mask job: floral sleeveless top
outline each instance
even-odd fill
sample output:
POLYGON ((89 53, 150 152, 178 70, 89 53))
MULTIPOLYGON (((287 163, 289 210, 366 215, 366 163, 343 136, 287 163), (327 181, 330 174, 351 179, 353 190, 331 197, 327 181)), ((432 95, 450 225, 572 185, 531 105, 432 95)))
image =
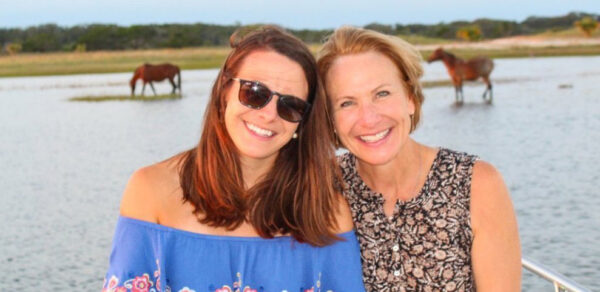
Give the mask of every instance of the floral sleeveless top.
POLYGON ((349 152, 338 157, 346 187, 344 194, 350 205, 360 245, 364 284, 367 291, 475 291, 471 266, 471 245, 473 238, 470 222, 470 195, 472 168, 478 157, 445 149, 440 149, 430 169, 423 187, 415 198, 405 202, 398 201, 392 216, 386 217, 383 211, 384 200, 382 195, 371 190, 359 176, 356 166, 356 157, 349 152))

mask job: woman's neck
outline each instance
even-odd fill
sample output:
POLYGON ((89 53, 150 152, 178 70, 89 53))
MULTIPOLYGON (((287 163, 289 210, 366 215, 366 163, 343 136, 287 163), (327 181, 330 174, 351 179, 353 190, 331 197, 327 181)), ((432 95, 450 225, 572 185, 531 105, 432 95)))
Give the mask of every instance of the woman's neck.
POLYGON ((272 156, 265 159, 258 159, 246 157, 240 157, 241 166, 245 189, 249 189, 251 188, 272 169, 277 156, 272 156))
POLYGON ((395 202, 398 199, 405 201, 410 199, 417 195, 418 188, 421 182, 421 178, 423 174, 424 164, 422 152, 422 146, 409 138, 406 143, 399 152, 392 160, 384 164, 375 165, 367 163, 357 159, 357 169, 360 176, 370 188, 376 192, 382 193, 385 199, 394 199, 395 202))

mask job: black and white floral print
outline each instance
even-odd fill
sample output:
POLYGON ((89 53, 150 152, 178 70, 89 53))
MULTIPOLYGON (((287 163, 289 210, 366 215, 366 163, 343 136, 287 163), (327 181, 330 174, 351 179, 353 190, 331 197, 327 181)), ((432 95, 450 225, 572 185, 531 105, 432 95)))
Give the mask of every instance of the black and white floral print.
POLYGON ((406 202, 397 201, 392 217, 386 217, 383 211, 384 200, 382 195, 371 190, 359 176, 356 166, 356 157, 349 152, 338 157, 346 189, 343 193, 350 205, 361 248, 364 280, 367 291, 475 291, 472 274, 470 253, 473 236, 471 230, 469 209, 472 168, 478 157, 442 148, 438 152, 429 172, 424 185, 416 197, 406 202))

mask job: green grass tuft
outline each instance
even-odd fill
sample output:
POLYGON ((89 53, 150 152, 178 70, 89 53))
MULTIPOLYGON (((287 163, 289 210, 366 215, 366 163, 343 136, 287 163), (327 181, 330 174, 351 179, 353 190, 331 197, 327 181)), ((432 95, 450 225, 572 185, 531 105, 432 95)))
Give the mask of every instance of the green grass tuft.
POLYGON ((142 96, 138 95, 134 96, 126 95, 117 95, 95 96, 90 96, 74 97, 69 99, 69 101, 95 102, 112 101, 150 101, 169 100, 173 100, 180 99, 183 97, 179 94, 164 94, 160 95, 153 96, 155 95, 142 96))

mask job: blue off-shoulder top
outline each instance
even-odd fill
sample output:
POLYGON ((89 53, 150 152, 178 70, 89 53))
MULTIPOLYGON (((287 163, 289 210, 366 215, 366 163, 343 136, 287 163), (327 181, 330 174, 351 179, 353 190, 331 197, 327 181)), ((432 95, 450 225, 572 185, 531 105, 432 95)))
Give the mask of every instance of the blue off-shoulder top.
POLYGON ((102 290, 120 292, 128 291, 219 292, 256 292, 265 291, 288 292, 365 291, 362 276, 359 245, 354 231, 338 234, 344 240, 325 247, 315 247, 305 243, 300 243, 288 236, 265 239, 258 237, 236 237, 199 234, 148 222, 121 216, 118 221, 114 237, 109 267, 102 290))

